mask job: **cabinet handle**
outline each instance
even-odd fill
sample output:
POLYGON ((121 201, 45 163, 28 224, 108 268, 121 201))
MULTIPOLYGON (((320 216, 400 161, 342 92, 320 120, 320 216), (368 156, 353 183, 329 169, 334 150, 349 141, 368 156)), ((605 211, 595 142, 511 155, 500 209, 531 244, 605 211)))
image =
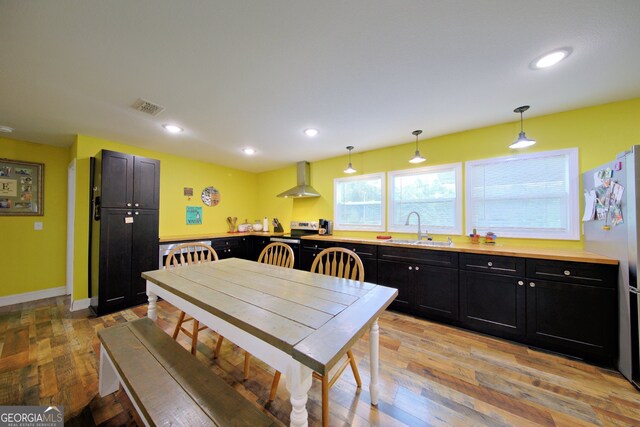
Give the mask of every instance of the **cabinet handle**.
POLYGON ((139 207, 139 204, 137 203, 134 204, 135 207, 139 207))
POLYGON ((572 273, 568 270, 565 270, 564 273, 565 276, 570 276, 571 274, 572 273))
POLYGON ((127 215, 131 215, 132 213, 133 212, 129 211, 128 210, 127 215))
POLYGON ((132 206, 131 203, 127 203, 127 205, 126 203, 127 207, 131 207, 132 206))
POLYGON ((409 266, 408 269, 411 270, 414 268, 411 266, 409 266))
POLYGON ((419 271, 419 267, 417 265, 415 268, 416 271, 419 271))
POLYGON ((520 280, 517 282, 519 286, 523 286, 524 284, 525 283, 521 280, 520 280))
POLYGON ((135 215, 139 215, 139 212, 137 211, 136 210, 135 215))
POLYGON ((534 288, 536 286, 534 282, 530 282, 530 287, 534 288))
POLYGON ((492 262, 488 262, 487 264, 490 268, 491 266, 492 268, 493 264, 492 262))

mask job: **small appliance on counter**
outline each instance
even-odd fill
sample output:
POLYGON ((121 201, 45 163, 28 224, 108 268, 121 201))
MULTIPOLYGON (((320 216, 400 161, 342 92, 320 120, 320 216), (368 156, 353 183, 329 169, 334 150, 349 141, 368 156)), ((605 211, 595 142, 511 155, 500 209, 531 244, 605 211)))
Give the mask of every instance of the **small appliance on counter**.
POLYGON ((318 233, 322 235, 331 235, 333 230, 333 222, 330 220, 320 218, 318 222, 318 233))

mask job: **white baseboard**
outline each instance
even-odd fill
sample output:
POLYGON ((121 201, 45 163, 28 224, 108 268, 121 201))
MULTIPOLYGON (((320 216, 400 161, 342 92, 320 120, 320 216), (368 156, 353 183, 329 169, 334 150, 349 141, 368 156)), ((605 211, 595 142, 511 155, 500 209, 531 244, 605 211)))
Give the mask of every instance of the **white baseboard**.
POLYGON ((41 299, 65 295, 66 293, 66 286, 61 287, 53 288, 37 291, 30 292, 19 294, 0 297, 0 306, 6 306, 21 303, 33 301, 41 299))
POLYGON ((91 300, 92 299, 86 298, 84 299, 76 300, 72 301, 70 307, 70 311, 77 311, 89 308, 91 300))

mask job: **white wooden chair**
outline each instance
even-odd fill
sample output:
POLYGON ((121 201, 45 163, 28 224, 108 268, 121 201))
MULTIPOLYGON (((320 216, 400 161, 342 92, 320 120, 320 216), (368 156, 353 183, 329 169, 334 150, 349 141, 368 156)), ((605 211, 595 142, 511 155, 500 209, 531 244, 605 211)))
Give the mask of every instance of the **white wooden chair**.
MULTIPOLYGON (((208 262, 218 261, 218 256, 215 250, 211 246, 201 243, 185 243, 177 246, 172 249, 166 259, 165 268, 170 269, 179 266, 197 264, 208 262)), ((182 310, 172 336, 175 341, 181 331, 191 339, 191 352, 195 356, 199 332, 207 328, 206 326, 200 326, 199 321, 189 316, 182 310), (182 325, 188 322, 193 322, 191 330, 182 325)))

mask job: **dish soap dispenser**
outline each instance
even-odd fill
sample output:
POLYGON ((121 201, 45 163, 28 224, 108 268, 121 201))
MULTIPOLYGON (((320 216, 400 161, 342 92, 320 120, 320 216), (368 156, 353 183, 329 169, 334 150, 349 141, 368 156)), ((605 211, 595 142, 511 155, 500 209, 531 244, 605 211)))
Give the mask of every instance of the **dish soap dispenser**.
POLYGON ((269 225, 268 218, 265 216, 263 220, 263 232, 267 232, 269 229, 269 225))

